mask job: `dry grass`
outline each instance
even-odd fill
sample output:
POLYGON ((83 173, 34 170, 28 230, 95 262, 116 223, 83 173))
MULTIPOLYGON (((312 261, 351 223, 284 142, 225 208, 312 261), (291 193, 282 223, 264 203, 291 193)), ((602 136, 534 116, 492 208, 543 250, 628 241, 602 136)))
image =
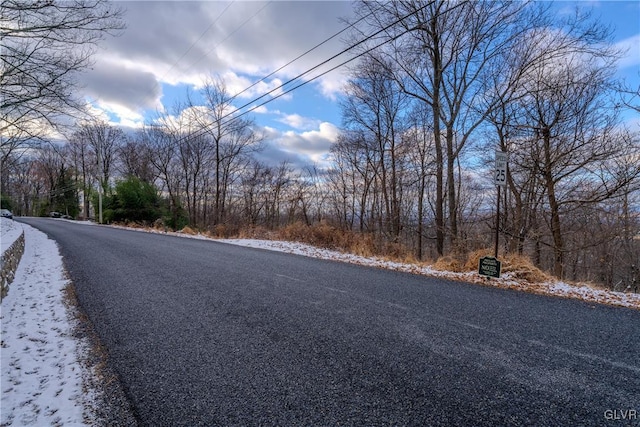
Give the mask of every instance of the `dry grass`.
POLYGON ((272 240, 274 237, 274 233, 265 227, 261 226, 252 226, 239 230, 237 237, 243 239, 251 239, 272 240))
POLYGON ((312 225, 308 225, 300 222, 293 223, 279 229, 265 237, 289 241, 294 241, 328 249, 338 250, 366 257, 374 256, 393 261, 408 262, 416 262, 415 258, 410 250, 400 243, 379 241, 372 233, 359 233, 341 230, 327 222, 323 221, 312 225))
POLYGON ((511 273, 515 278, 532 283, 538 283, 552 280, 553 278, 535 266, 528 257, 516 254, 508 254, 504 257, 502 271, 504 273, 511 273))
POLYGON ((444 256, 437 259, 435 263, 433 264, 433 268, 437 270, 442 271, 461 272, 468 271, 465 264, 455 257, 453 256, 444 256))
POLYGON ((295 222, 279 229, 276 233, 277 238, 289 241, 295 241, 329 249, 337 249, 348 250, 352 245, 352 241, 353 233, 345 232, 340 230, 326 222, 321 222, 310 226, 300 222, 295 222))
POLYGON ((198 233, 197 231, 188 226, 186 226, 181 230, 180 231, 181 233, 189 235, 197 235, 198 233))
MULTIPOLYGON (((431 264, 420 261, 415 258, 413 251, 400 243, 385 241, 378 236, 368 233, 360 233, 341 230, 327 222, 323 221, 312 225, 308 225, 302 222, 296 222, 274 230, 261 226, 244 227, 239 229, 225 224, 217 225, 202 234, 214 238, 238 238, 293 241, 327 249, 337 250, 365 257, 377 257, 390 261, 399 262, 421 266, 429 264, 437 270, 455 272, 470 272, 477 271, 480 258, 493 255, 493 249, 487 248, 474 251, 466 255, 460 254, 453 254, 441 257, 431 264)), ((552 277, 534 266, 528 257, 516 254, 505 254, 499 258, 502 263, 502 273, 510 273, 513 278, 530 283, 538 283, 552 280, 552 277)), ((180 232, 189 235, 198 235, 198 231, 186 225, 180 232)), ((154 229, 158 227, 156 222, 154 229)))
MULTIPOLYGON (((329 249, 335 249, 366 257, 376 256, 387 260, 417 265, 426 264, 417 260, 410 249, 400 244, 392 242, 382 242, 373 235, 343 231, 325 222, 318 223, 310 226, 299 222, 284 227, 273 233, 265 233, 265 238, 273 238, 290 241, 295 241, 329 249)), ((498 258, 502 263, 502 273, 510 273, 513 278, 520 281, 532 283, 539 283, 552 280, 552 277, 534 266, 528 257, 516 254, 506 254, 498 258)), ((480 258, 493 255, 493 249, 480 249, 467 254, 453 254, 439 258, 432 266, 437 270, 455 272, 472 272, 477 271, 480 258)))
MULTIPOLYGON (((551 277, 533 265, 530 259, 523 255, 509 253, 497 258, 502 262, 502 273, 510 273, 514 278, 532 283, 537 283, 551 280, 551 277)), ((480 258, 488 256, 493 256, 493 249, 482 249, 471 252, 468 256, 463 271, 477 271, 480 258)))

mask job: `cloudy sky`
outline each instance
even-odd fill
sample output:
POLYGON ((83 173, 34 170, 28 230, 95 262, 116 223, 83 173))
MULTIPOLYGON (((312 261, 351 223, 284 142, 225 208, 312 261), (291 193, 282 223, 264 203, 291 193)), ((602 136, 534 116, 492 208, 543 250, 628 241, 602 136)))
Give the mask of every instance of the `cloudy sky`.
MULTIPOLYGON (((83 76, 84 92, 96 112, 113 123, 138 128, 157 111, 171 112, 178 102, 185 101, 188 90, 194 95, 206 77, 217 74, 223 77, 231 94, 238 93, 344 28, 343 18, 351 18, 352 4, 347 1, 125 1, 116 3, 124 8, 127 28, 121 36, 105 40, 96 55, 94 68, 83 76)), ((330 144, 335 140, 340 122, 340 113, 337 102, 345 72, 337 70, 256 110, 252 116, 268 137, 263 157, 274 162, 288 159, 295 164, 312 163, 324 164, 330 144)), ((640 63, 640 1, 601 1, 587 3, 605 23, 616 26, 616 42, 631 49, 621 62, 620 74, 637 82, 640 63)), ((241 106, 343 50, 346 46, 339 36, 243 93, 236 102, 241 106)), ((312 77, 328 69, 328 65, 314 71, 307 77, 312 77)), ((557 2, 559 11, 575 3, 557 2)), ((346 56, 332 63, 346 61, 346 56)))

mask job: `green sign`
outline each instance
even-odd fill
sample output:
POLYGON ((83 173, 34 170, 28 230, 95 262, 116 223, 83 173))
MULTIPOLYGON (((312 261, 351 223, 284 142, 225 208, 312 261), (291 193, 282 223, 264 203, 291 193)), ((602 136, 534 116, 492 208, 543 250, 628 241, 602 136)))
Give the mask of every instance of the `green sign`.
POLYGON ((484 257, 479 259, 479 268, 478 273, 483 276, 496 278, 500 278, 501 266, 501 262, 496 259, 497 258, 491 257, 484 257))

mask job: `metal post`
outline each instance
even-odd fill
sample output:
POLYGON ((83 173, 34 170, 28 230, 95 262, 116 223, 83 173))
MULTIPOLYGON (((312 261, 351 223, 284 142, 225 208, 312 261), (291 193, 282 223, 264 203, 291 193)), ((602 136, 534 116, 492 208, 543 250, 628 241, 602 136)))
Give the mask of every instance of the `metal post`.
POLYGON ((101 143, 98 143, 97 152, 98 169, 99 201, 99 224, 103 224, 103 205, 102 207, 103 191, 102 178, 103 172, 101 158, 100 153, 101 155, 101 143))
POLYGON ((102 224, 103 222, 103 216, 102 197, 102 186, 99 182, 99 224, 102 224))
POLYGON ((494 257, 496 258, 498 257, 499 239, 499 233, 500 211, 501 188, 499 184, 497 187, 497 206, 496 211, 495 238, 495 242, 494 257))

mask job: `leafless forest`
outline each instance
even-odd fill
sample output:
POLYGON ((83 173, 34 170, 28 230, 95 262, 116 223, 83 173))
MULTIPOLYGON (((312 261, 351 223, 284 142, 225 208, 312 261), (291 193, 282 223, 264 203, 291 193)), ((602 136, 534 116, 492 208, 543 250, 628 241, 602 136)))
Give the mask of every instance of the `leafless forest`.
MULTIPOLYGON (((496 193, 493 158, 496 150, 509 153, 507 184, 501 194, 500 252, 527 255, 535 265, 561 279, 597 282, 615 290, 640 290, 640 129, 626 127, 621 113, 637 110, 639 94, 613 78, 620 53, 611 47, 609 31, 589 16, 555 17, 546 2, 408 1, 358 2, 353 5, 358 22, 345 44, 357 45, 340 102, 343 122, 340 135, 331 150, 331 168, 259 162, 256 155, 268 141, 250 115, 234 116, 235 99, 221 78, 213 74, 200 93, 206 105, 195 105, 186 94, 182 103, 150 120, 144 128, 130 132, 80 114, 82 107, 69 101, 73 80, 42 93, 47 77, 59 72, 61 79, 74 76, 65 66, 79 72, 88 66, 89 51, 82 48, 76 62, 61 61, 60 52, 18 37, 13 40, 2 22, 11 55, 3 55, 2 154, 2 203, 19 215, 45 215, 54 210, 76 218, 97 217, 98 194, 103 198, 105 221, 136 221, 176 229, 188 227, 225 236, 264 234, 293 224, 311 234, 320 226, 368 242, 373 251, 432 261, 441 257, 464 258, 469 252, 486 248, 491 255, 496 223, 496 193), (41 128, 43 118, 65 138, 52 141, 41 128), (36 57, 43 62, 29 67, 22 66, 36 57), (33 82, 31 98, 24 82, 33 82)), ((88 47, 110 32, 124 31, 108 3, 93 1, 92 19, 81 25, 75 44, 88 47)), ((60 39, 52 28, 51 44, 60 39)))

